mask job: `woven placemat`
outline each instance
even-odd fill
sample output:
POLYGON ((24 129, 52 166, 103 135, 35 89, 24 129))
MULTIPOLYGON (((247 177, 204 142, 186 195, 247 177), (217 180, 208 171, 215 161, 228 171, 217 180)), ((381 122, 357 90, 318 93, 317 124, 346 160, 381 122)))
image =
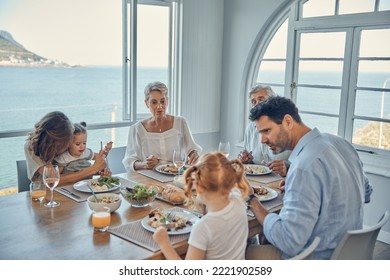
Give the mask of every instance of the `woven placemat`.
MULTIPOLYGON (((141 219, 131 223, 108 229, 108 232, 140 246, 149 250, 153 252, 156 252, 160 250, 159 245, 154 241, 153 237, 153 233, 145 229, 141 223, 141 219)), ((169 236, 171 244, 173 245, 184 240, 188 240, 189 236, 189 232, 188 234, 172 235, 169 236)), ((177 211, 186 211, 182 209, 175 207, 170 210, 177 211)))
POLYGON ((143 175, 158 181, 164 183, 168 182, 172 182, 174 179, 174 175, 169 175, 160 173, 154 170, 139 170, 137 172, 143 175))
POLYGON ((251 175, 247 175, 246 178, 251 181, 255 181, 257 182, 266 184, 272 182, 277 181, 283 179, 280 175, 275 173, 270 173, 272 174, 264 175, 255 176, 251 175))

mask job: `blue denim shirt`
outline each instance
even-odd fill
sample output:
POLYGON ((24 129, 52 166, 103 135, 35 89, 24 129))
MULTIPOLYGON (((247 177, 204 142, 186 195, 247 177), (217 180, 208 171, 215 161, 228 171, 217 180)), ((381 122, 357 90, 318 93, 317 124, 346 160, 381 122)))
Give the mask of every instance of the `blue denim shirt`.
POLYGON ((372 189, 363 171, 361 160, 352 145, 344 139, 330 134, 320 133, 317 129, 313 129, 301 138, 289 157, 291 164, 286 179, 284 205, 279 214, 272 213, 267 215, 264 222, 264 234, 271 243, 282 251, 282 258, 286 259, 296 255, 306 248, 318 235, 322 240, 312 256, 313 259, 329 259, 334 249, 347 230, 362 229, 364 202, 369 200, 372 189))

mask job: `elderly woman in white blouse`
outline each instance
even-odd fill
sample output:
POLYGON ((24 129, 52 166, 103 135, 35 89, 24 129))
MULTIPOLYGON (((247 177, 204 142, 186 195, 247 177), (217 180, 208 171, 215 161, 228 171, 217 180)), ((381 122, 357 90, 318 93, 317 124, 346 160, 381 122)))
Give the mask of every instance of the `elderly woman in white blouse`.
POLYGON ((125 157, 122 161, 127 171, 131 171, 143 169, 153 169, 156 165, 172 162, 174 150, 187 154, 187 163, 192 164, 196 162, 202 149, 195 142, 186 121, 183 117, 168 115, 166 111, 168 104, 168 90, 165 84, 160 82, 152 82, 145 87, 145 104, 150 111, 152 115, 151 117, 138 122, 131 126, 129 130, 128 142, 125 157))

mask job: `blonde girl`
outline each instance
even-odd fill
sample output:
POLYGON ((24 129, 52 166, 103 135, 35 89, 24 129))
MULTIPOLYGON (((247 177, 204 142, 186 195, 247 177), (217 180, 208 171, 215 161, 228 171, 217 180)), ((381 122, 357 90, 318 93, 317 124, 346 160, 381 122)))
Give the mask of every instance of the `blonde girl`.
MULTIPOLYGON (((244 259, 245 253, 246 243, 248 235, 248 225, 246 211, 246 205, 244 201, 249 191, 249 187, 244 175, 244 165, 237 159, 229 161, 222 153, 216 152, 205 154, 197 164, 187 169, 184 175, 186 180, 186 193, 188 198, 192 198, 192 188, 196 190, 198 198, 207 208, 207 213, 199 221, 194 224, 188 241, 189 247, 186 255, 186 259, 244 259)), ((156 230, 153 236, 155 241, 159 244, 161 250, 167 259, 181 259, 169 242, 169 238, 165 228, 161 227, 156 230)))

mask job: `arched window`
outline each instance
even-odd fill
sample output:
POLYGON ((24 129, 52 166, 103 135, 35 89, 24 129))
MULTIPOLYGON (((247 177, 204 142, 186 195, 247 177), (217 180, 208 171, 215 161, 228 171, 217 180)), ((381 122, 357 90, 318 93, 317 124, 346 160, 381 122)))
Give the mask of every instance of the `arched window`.
POLYGON ((257 83, 271 85, 277 94, 292 98, 297 105, 303 121, 311 127, 318 127, 321 131, 341 136, 352 142, 358 151, 371 156, 375 155, 388 162, 390 158, 390 47, 390 1, 369 1, 309 0, 307 1, 297 1, 280 14, 266 29, 261 31, 265 36, 258 36, 257 48, 252 59, 253 64, 248 73, 247 86, 257 83))

